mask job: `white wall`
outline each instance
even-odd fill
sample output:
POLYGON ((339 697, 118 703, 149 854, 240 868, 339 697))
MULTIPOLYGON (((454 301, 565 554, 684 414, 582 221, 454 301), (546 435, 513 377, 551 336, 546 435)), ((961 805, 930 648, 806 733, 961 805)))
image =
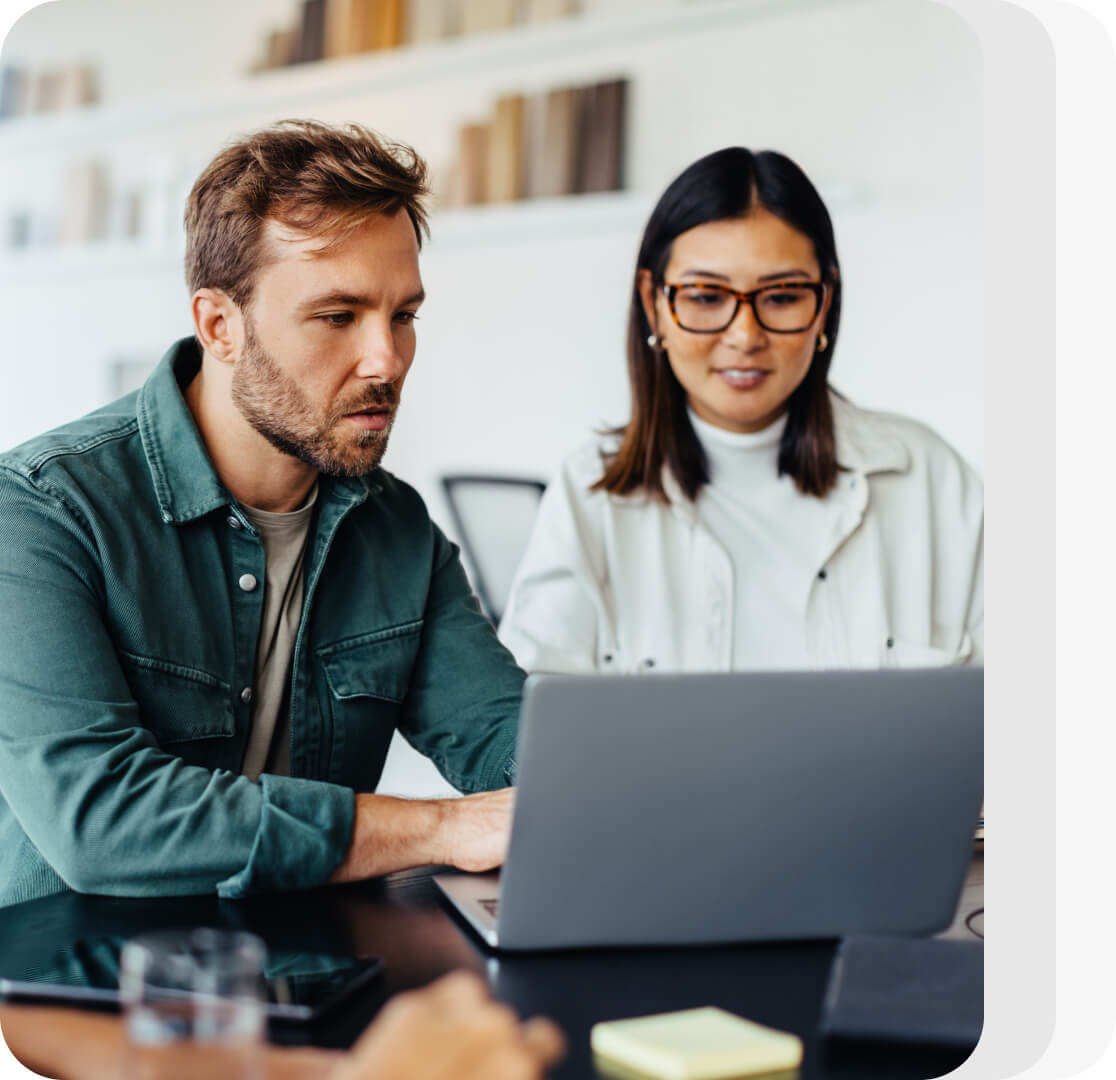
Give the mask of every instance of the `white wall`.
MULTIPOLYGON (((10 35, 3 57, 44 63, 103 57, 111 107, 88 116, 0 126, 0 212, 13 200, 51 202, 62 163, 103 154, 119 175, 156 176, 183 196, 196 172, 221 142, 235 132, 293 114, 363 122, 416 145, 437 166, 446 160, 459 122, 486 109, 497 94, 625 74, 631 78, 630 195, 548 205, 496 208, 442 216, 422 260, 427 292, 416 361, 386 463, 422 490, 437 518, 445 518, 436 478, 445 471, 486 470, 549 476, 559 458, 601 424, 622 422, 628 413, 622 341, 633 262, 643 221, 661 190, 690 160, 727 144, 779 149, 793 156, 819 184, 834 213, 845 284, 843 327, 833 367, 834 384, 859 403, 916 415, 944 433, 979 469, 983 461, 983 424, 982 69, 978 43, 957 14, 929 0, 837 0, 682 4, 670 26, 652 13, 617 13, 588 32, 573 25, 526 36, 515 50, 482 44, 430 54, 443 59, 416 67, 404 57, 383 59, 376 78, 365 62, 237 81, 265 29, 293 10, 288 0, 197 0, 186 9, 132 0, 62 0, 31 12, 10 35)), ((79 252, 0 259, 1 447, 86 410, 105 399, 107 361, 117 355, 156 355, 189 327, 176 238, 142 256, 79 252)), ((603 0, 597 7, 632 8, 623 0, 603 0)))
POLYGON ((258 45, 267 27, 291 21, 299 0, 195 0, 180 6, 154 0, 54 0, 29 10, 14 26, 3 45, 4 59, 35 67, 92 61, 99 65, 102 99, 111 102, 188 89, 201 81, 228 81, 248 68, 258 53, 258 45))
MULTIPOLYGON (((232 78, 257 46, 255 28, 285 15, 287 0, 230 5, 204 0, 185 14, 132 0, 88 1, 62 0, 31 11, 8 38, 4 58, 68 59, 101 51, 116 60, 105 79, 125 97, 145 87, 136 109, 166 89, 176 119, 159 130, 124 119, 109 143, 0 138, 5 187, 46 205, 56 200, 60 162, 93 154, 109 154, 118 173, 177 174, 179 195, 211 152, 231 133, 295 112, 331 119, 357 118, 415 143, 436 165, 446 159, 458 121, 484 111, 497 92, 626 72, 633 81, 630 173, 638 193, 617 212, 550 221, 537 213, 489 216, 509 223, 495 230, 472 218, 436 233, 423 262, 431 297, 421 328, 420 353, 389 462, 435 498, 434 477, 452 461, 488 469, 511 462, 543 474, 596 423, 622 421, 627 408, 621 349, 629 275, 644 212, 675 173, 702 153, 730 143, 779 148, 795 156, 831 198, 846 283, 845 322, 832 373, 836 384, 860 402, 919 415, 946 434, 979 468, 983 459, 980 61, 977 44, 955 13, 925 0, 775 5, 748 17, 673 33, 624 34, 501 64, 495 74, 478 63, 462 73, 367 93, 318 88, 311 73, 277 102, 252 100, 232 78), (183 110, 182 79, 203 75, 212 110, 183 110), (484 385, 482 423, 453 409, 455 399, 484 385)), ((104 360, 117 353, 161 352, 171 337, 188 329, 180 270, 172 254, 154 253, 149 261, 126 260, 110 275, 96 259, 0 265, 0 325, 4 327, 7 391, 0 405, 0 444, 8 444, 97 403, 105 392, 104 360)))

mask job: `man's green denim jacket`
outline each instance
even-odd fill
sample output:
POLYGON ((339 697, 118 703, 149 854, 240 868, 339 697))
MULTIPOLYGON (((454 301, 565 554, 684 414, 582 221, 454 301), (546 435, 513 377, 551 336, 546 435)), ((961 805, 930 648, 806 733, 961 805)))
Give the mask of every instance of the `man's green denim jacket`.
POLYGON ((347 853, 354 815, 354 793, 374 790, 396 728, 464 792, 490 789, 512 783, 515 727, 524 676, 478 609, 457 555, 413 489, 381 469, 361 479, 323 479, 307 551, 305 607, 291 666, 291 777, 264 775, 257 784, 238 774, 247 739, 263 591, 238 588, 243 573, 266 580, 262 540, 215 473, 181 392, 200 364, 198 345, 189 338, 175 344, 140 391, 0 456, 0 905, 64 891, 144 896, 213 892, 230 899, 261 891, 309 888, 324 882, 347 853))

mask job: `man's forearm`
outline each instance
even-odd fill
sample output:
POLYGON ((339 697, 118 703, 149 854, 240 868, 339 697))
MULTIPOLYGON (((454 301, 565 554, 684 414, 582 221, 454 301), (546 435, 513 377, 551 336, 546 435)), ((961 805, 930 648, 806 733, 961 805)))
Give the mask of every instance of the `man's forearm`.
POLYGON ((329 878, 332 884, 358 880, 424 865, 447 864, 467 870, 486 870, 500 865, 506 853, 515 789, 504 789, 457 798, 429 800, 412 800, 372 794, 356 794, 353 830, 346 856, 329 878))
POLYGON ((446 854, 440 846, 447 811, 446 800, 413 800, 373 794, 357 794, 352 836, 345 858, 329 878, 332 883, 339 883, 374 877, 417 866, 447 862, 446 854))

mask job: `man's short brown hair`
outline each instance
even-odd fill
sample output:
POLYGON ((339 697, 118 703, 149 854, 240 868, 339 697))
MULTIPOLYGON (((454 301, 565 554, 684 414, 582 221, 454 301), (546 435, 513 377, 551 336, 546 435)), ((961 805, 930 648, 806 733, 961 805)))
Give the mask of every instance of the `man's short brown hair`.
POLYGON ((289 120, 239 139, 220 152, 199 177, 188 197, 185 215, 187 283, 192 293, 202 288, 222 289, 242 309, 250 300, 262 261, 261 233, 267 218, 323 240, 323 247, 346 235, 374 215, 392 215, 404 209, 412 221, 420 247, 428 226, 423 200, 428 193, 426 164, 411 147, 387 141, 355 122, 339 127, 308 120, 289 120))

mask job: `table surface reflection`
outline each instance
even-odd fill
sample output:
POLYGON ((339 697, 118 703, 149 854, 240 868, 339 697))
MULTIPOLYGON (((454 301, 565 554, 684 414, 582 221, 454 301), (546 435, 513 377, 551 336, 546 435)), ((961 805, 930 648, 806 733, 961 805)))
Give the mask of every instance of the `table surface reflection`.
MULTIPOLYGON (((344 1047, 352 1043, 390 995, 424 985, 451 969, 468 969, 486 978, 495 996, 509 1003, 523 1017, 539 1014, 554 1018, 568 1035, 568 1059, 551 1074, 559 1080, 596 1078, 589 1049, 589 1028, 598 1021, 714 1004, 760 1023, 798 1034, 806 1049, 800 1079, 874 1077, 913 1080, 942 1075, 958 1065, 965 1055, 891 1047, 835 1047, 818 1039, 817 1026, 835 947, 833 941, 694 948, 585 950, 497 955, 486 949, 448 907, 432 881, 430 867, 360 884, 232 902, 209 897, 140 900, 66 894, 13 906, 0 916, 0 974, 12 978, 35 976, 55 964, 110 951, 117 941, 151 930, 204 925, 247 929, 263 937, 271 952, 383 958, 384 977, 312 1026, 272 1025, 271 1036, 275 1042, 344 1047)), ((974 939, 963 920, 983 905, 983 854, 975 854, 954 923, 944 936, 974 939)))

